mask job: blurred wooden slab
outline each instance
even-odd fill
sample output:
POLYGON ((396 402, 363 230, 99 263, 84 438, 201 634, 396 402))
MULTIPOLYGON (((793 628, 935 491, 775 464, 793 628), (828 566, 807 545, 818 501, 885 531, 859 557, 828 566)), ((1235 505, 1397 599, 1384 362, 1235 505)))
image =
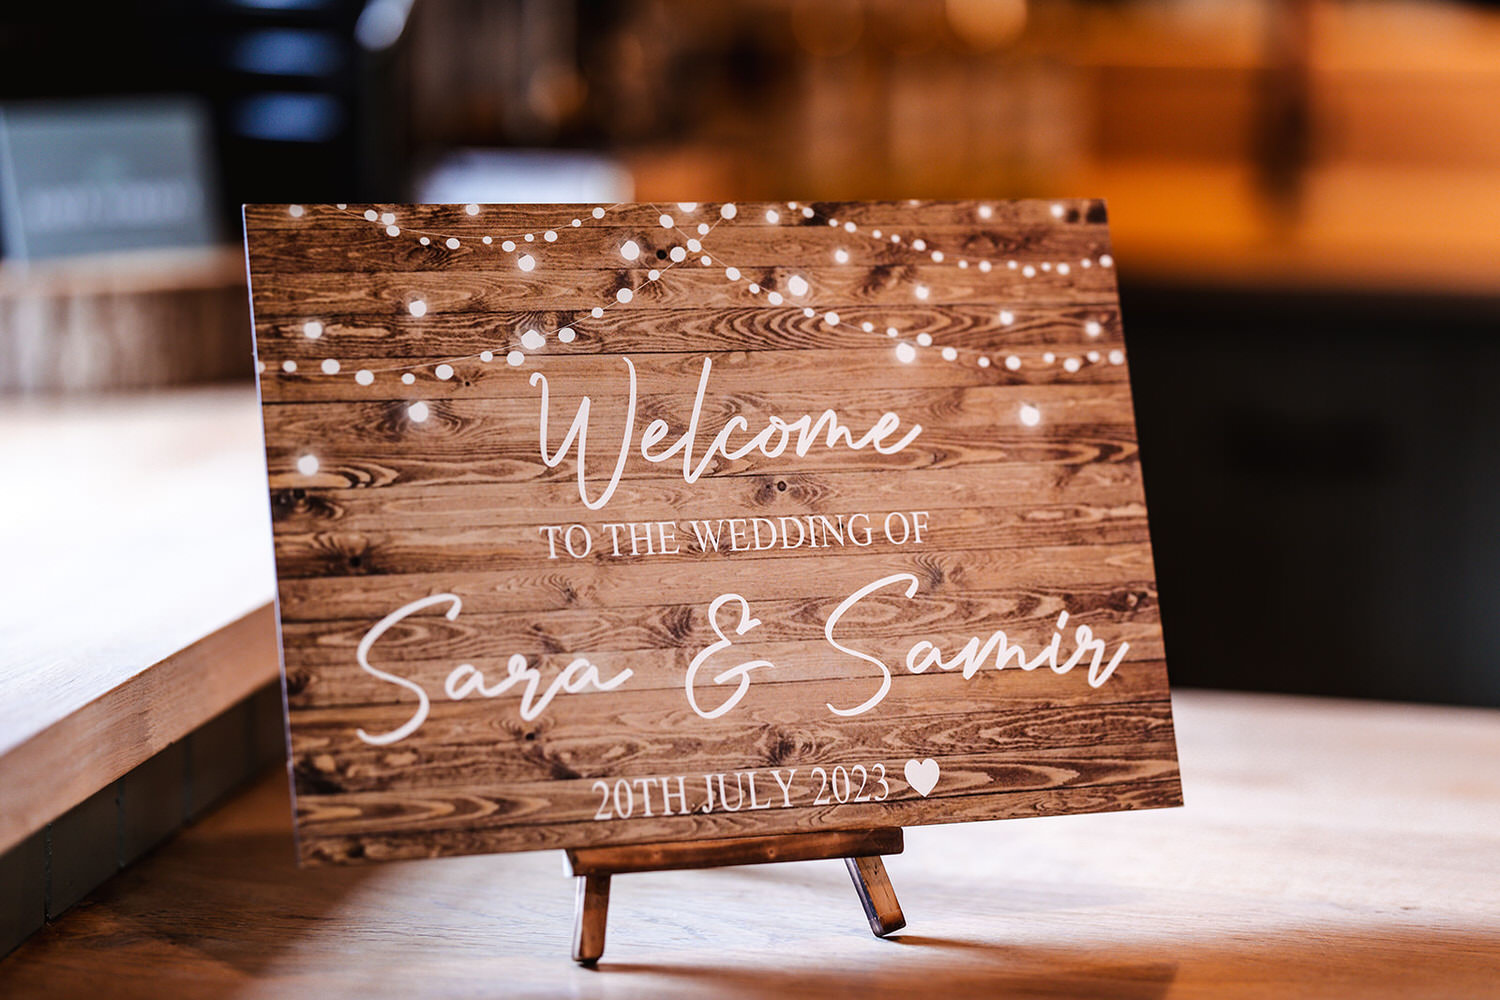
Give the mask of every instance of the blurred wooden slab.
POLYGON ((0 687, 0 851, 6 848, 277 676, 269 518, 263 493, 258 412, 253 389, 243 386, 85 401, 64 399, 0 405, 0 467, 7 470, 6 488, 0 494, 0 550, 6 554, 0 581, 0 645, 4 670, 0 687))

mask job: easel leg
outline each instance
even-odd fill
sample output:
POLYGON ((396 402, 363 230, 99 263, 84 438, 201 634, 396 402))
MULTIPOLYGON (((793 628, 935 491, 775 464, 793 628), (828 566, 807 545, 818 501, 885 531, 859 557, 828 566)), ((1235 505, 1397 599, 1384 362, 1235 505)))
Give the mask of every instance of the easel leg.
POLYGON ((598 875, 581 875, 576 877, 575 929, 574 933, 573 960, 586 966, 594 966, 604 951, 611 875, 606 874, 598 875))
POLYGON ((884 937, 904 927, 906 922, 880 856, 846 857, 845 862, 870 925, 873 934, 878 937, 884 937))

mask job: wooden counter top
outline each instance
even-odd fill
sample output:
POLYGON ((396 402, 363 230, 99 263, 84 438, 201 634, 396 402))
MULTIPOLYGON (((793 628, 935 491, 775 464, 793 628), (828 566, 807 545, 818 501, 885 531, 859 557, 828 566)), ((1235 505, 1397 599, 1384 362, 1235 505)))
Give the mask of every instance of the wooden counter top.
POLYGON ((0 467, 9 474, 0 495, 0 778, 0 853, 269 681, 277 675, 272 550, 258 407, 254 388, 247 385, 82 399, 10 400, 0 406, 0 467))
POLYGON ((573 887, 557 853, 469 857, 340 869, 295 870, 284 777, 274 774, 122 875, 0 964, 0 994, 9 997, 595 997, 1247 997, 1495 997, 1500 983, 1500 711, 1187 692, 1175 698, 1187 806, 1183 809, 912 829, 905 854, 887 861, 910 926, 895 939, 872 939, 841 864, 832 862, 625 876, 615 879, 607 953, 595 972, 568 961, 573 887))

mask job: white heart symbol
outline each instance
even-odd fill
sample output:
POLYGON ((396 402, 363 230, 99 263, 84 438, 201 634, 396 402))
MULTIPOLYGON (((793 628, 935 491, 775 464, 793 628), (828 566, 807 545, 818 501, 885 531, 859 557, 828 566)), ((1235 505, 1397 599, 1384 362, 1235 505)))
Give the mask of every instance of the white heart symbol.
POLYGON ((936 785, 940 774, 938 762, 931 758, 920 761, 914 759, 908 760, 904 768, 904 775, 909 785, 922 796, 926 797, 936 785))

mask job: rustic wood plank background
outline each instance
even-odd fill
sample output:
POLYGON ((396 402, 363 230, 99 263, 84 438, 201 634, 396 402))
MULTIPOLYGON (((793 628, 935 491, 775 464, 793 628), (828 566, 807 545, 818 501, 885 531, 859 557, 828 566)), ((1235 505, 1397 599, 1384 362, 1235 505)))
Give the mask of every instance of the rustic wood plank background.
POLYGON ((1152 560, 1113 271, 1101 202, 535 206, 249 206, 246 227, 275 537, 300 851, 305 861, 350 861, 1171 806, 1181 797, 1152 560), (592 496, 604 489, 626 427, 625 355, 637 368, 636 434, 659 418, 674 442, 689 424, 705 356, 714 360, 695 455, 736 415, 752 428, 833 408, 858 437, 888 410, 923 432, 894 455, 816 446, 805 456, 716 458, 696 483, 632 450, 610 504, 594 512, 581 504, 573 456, 552 468, 540 457, 535 372, 546 376, 552 403, 548 445, 556 450, 584 393, 593 399, 586 468, 592 496), (735 774, 770 770, 884 764, 890 795, 882 802, 797 802, 790 808, 595 819, 599 780, 735 774), (1071 672, 1003 670, 906 672, 906 649, 925 638, 949 654, 1000 629, 1031 656, 1046 646, 1063 611, 1062 659, 1079 624, 1128 653, 1116 673, 1095 689, 1084 665, 1071 672), (699 718, 682 691, 689 661, 715 638, 707 605, 726 591, 743 595, 761 624, 704 672, 752 657, 770 659, 738 707, 717 719, 699 718), (688 520, 849 515, 872 514, 870 545, 699 553, 688 520), (462 662, 497 680, 518 653, 549 682, 576 656, 633 676, 618 690, 559 695, 538 718, 523 719, 518 694, 448 700, 443 680, 462 662), (415 696, 360 669, 355 648, 378 620, 410 602, 445 592, 463 599, 459 616, 433 606, 392 626, 371 658, 432 695, 428 719, 406 739, 378 747, 355 735, 392 731, 412 716, 415 696), (875 669, 830 647, 823 633, 830 612, 857 588, 899 572, 921 581, 912 599, 891 587, 865 598, 842 619, 840 637, 892 665, 890 694, 867 714, 839 717, 826 704, 858 705, 877 687, 875 669), (611 555, 604 522, 677 521, 677 555, 611 555), (585 559, 549 559, 540 525, 590 524, 596 547, 585 559), (931 519, 921 544, 892 544, 878 528, 886 512, 920 510, 931 519), (926 797, 907 783, 902 765, 932 757, 942 777, 926 797))

